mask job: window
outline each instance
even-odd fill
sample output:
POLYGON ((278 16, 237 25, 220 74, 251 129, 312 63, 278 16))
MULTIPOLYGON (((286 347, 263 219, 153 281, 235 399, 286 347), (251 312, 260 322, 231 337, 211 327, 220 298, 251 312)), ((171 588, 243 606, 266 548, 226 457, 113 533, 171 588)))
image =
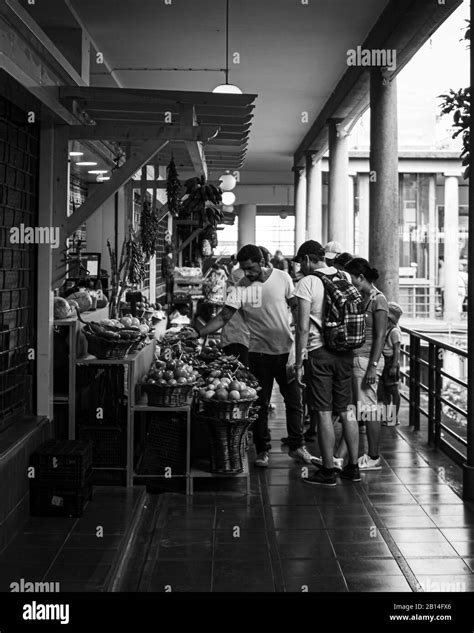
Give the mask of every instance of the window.
POLYGON ((261 215, 256 217, 256 241, 257 245, 265 246, 273 255, 276 250, 281 250, 285 257, 289 257, 294 255, 294 240, 295 220, 294 216, 287 216, 284 220, 277 215, 265 216, 261 215))

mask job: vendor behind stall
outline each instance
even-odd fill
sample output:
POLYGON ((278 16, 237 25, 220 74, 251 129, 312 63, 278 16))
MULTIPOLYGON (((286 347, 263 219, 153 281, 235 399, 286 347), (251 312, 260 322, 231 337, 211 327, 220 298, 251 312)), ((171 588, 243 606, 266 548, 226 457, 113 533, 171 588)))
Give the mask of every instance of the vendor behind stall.
MULTIPOLYGON (((246 366, 248 366, 248 352, 250 332, 244 318, 242 311, 238 310, 235 314, 232 319, 225 324, 221 331, 221 342, 222 348, 225 354, 235 356, 246 366)), ((230 274, 227 283, 227 294, 237 287, 250 285, 242 269, 238 268, 230 274)))

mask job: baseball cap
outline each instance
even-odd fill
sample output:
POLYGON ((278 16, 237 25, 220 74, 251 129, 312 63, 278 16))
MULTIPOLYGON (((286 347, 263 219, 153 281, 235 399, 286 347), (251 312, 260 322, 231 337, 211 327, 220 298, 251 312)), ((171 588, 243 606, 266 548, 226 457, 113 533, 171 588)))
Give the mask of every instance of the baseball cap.
POLYGON ((320 243, 316 241, 312 240, 308 240, 301 245, 298 250, 296 255, 292 261, 298 262, 304 257, 308 255, 312 255, 322 258, 326 255, 324 249, 320 243))
POLYGON ((403 311, 400 305, 394 302, 390 302, 388 303, 389 313, 389 317, 393 319, 396 322, 398 322, 400 318, 403 313, 403 311))
POLYGON ((343 252, 343 248, 341 244, 339 242, 335 241, 331 241, 326 244, 324 248, 325 252, 325 258, 328 259, 334 259, 335 257, 343 252))

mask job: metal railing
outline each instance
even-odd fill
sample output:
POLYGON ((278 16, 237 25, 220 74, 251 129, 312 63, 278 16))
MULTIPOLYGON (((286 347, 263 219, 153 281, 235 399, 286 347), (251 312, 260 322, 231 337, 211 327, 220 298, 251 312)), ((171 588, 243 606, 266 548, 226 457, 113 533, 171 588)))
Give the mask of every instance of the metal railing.
POLYGON ((401 395, 409 404, 409 424, 417 432, 421 427, 421 416, 425 416, 427 422, 428 442, 443 451, 458 465, 462 465, 466 461, 467 445, 467 411, 449 398, 447 381, 450 386, 457 385, 460 393, 465 393, 467 402, 467 381, 444 370, 444 362, 450 353, 457 358, 467 359, 468 353, 460 348, 443 342, 421 333, 402 326, 402 331, 409 336, 409 344, 401 343, 401 358, 408 369, 401 369, 402 378, 409 389, 408 396, 401 391, 401 395))

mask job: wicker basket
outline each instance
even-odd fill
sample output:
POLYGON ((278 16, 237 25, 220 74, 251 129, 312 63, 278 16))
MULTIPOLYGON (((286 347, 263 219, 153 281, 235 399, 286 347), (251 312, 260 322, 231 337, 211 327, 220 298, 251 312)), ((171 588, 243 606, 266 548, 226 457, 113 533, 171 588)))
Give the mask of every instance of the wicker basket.
POLYGON ((109 340, 96 335, 88 331, 84 327, 83 332, 86 337, 88 344, 88 353, 101 360, 122 359, 128 354, 131 344, 131 340, 109 340))
POLYGON ((140 350, 144 341, 149 337, 146 335, 142 335, 131 343, 130 347, 128 351, 128 354, 133 354, 140 350))
POLYGON ((258 398, 253 399, 232 401, 204 400, 199 400, 200 404, 199 408, 203 415, 207 417, 219 420, 234 420, 248 418, 250 410, 258 398))
POLYGON ((238 474, 242 472, 244 468, 244 463, 247 444, 247 432, 256 419, 256 416, 253 417, 229 420, 223 420, 205 417, 201 418, 206 424, 208 431, 210 446, 210 472, 218 474, 238 474))
POLYGON ((144 392, 148 395, 148 406, 167 407, 174 407, 185 406, 190 404, 195 383, 189 384, 179 384, 175 386, 161 385, 150 383, 146 383, 142 384, 144 392))

